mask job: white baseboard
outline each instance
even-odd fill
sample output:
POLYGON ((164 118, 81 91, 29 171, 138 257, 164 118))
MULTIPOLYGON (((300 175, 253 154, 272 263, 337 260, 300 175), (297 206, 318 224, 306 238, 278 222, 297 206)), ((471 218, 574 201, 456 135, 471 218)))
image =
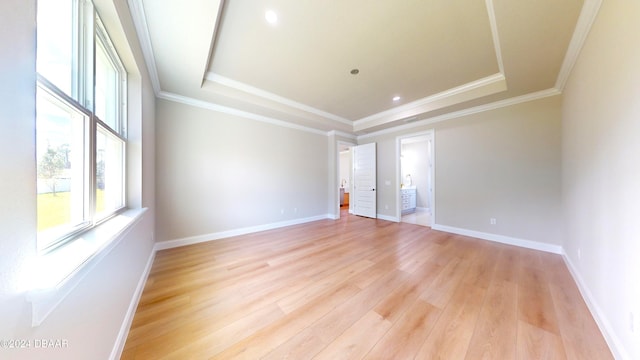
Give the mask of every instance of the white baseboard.
POLYGON ((562 256, 567 267, 575 282, 576 283, 581 295, 585 302, 600 331, 603 335, 615 359, 627 360, 631 360, 631 358, 619 339, 616 335, 610 323, 598 305, 589 289, 586 285, 582 277, 567 254, 563 251, 562 256))
POLYGON ((562 254, 562 247, 559 245, 544 243, 528 240, 516 238, 495 234, 487 233, 471 230, 436 224, 432 224, 432 229, 435 230, 458 234, 506 244, 537 250, 558 254, 562 254))
POLYGON ((398 217, 385 215, 381 214, 376 214, 376 216, 378 219, 395 222, 400 222, 400 220, 398 217))
POLYGON ((162 250, 216 240, 268 230, 294 225, 327 219, 333 219, 332 215, 328 214, 317 216, 290 220, 274 223, 248 227, 225 231, 177 239, 158 242, 156 244, 156 250, 162 250))
POLYGON ((120 359, 122 354, 135 313, 153 264, 157 248, 154 246, 149 257, 132 298, 130 304, 119 332, 111 354, 109 358, 112 360, 120 359))

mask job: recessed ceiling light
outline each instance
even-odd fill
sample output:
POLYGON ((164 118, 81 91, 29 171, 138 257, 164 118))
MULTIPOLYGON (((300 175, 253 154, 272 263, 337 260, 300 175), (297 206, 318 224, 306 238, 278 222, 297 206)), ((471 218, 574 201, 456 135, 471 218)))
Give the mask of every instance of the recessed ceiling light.
POLYGON ((275 11, 271 10, 267 10, 265 13, 265 18, 268 23, 272 25, 273 25, 277 24, 278 20, 278 17, 275 11))
POLYGON ((359 73, 359 69, 355 68, 353 69, 349 72, 353 75, 357 75, 359 73))
POLYGON ((396 102, 400 100, 402 98, 399 96, 395 96, 391 99, 395 102, 396 102))

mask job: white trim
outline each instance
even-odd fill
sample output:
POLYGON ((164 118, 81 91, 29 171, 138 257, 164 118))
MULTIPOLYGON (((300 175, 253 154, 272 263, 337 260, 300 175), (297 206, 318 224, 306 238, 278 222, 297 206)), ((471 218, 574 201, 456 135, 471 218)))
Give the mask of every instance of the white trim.
POLYGON ((613 354, 615 359, 631 360, 631 358, 620 340, 617 336, 613 328, 604 313, 598 305, 579 272, 563 248, 562 254, 561 254, 574 281, 577 285, 578 289, 598 327, 604 337, 606 342, 613 354))
POLYGON ((384 111, 362 118, 353 122, 354 129, 364 124, 386 117, 395 115, 426 106, 434 102, 444 100, 454 96, 460 95, 474 90, 500 82, 505 82, 505 76, 501 73, 497 73, 478 80, 467 83, 438 93, 409 103, 384 111))
POLYGON ((382 130, 358 136, 358 141, 368 138, 402 131, 413 128, 420 127, 440 122, 474 114, 506 107, 522 103, 541 99, 552 96, 561 95, 560 91, 554 88, 548 89, 515 97, 458 111, 445 114, 417 121, 411 123, 382 130))
POLYGON ((242 235, 268 230, 269 230, 321 220, 332 219, 332 214, 326 214, 312 217, 289 220, 273 223, 242 228, 207 234, 165 241, 157 242, 155 246, 157 250, 162 250, 189 245, 216 240, 242 235))
POLYGON ((153 89, 156 96, 160 94, 161 90, 159 77, 149 32, 148 24, 146 20, 146 15, 144 9, 143 0, 129 0, 127 1, 140 45, 148 70, 153 89))
POLYGON ((492 0, 486 0, 486 6, 490 24, 496 57, 500 73, 503 74, 505 73, 501 51, 500 41, 498 33, 497 18, 496 20, 495 12, 492 0))
POLYGON ((338 136, 352 140, 357 140, 357 136, 353 134, 352 134, 337 130, 332 130, 327 133, 328 136, 332 136, 333 135, 338 136))
MULTIPOLYGON (((334 220, 340 219, 340 187, 337 185, 341 183, 340 175, 340 169, 341 163, 340 156, 341 152, 339 151, 340 145, 349 146, 349 153, 351 148, 358 145, 354 142, 349 142, 340 140, 336 140, 336 155, 334 159, 335 165, 334 169, 335 173, 335 177, 334 181, 330 181, 331 186, 330 191, 335 191, 335 204, 331 208, 335 215, 331 215, 334 220)), ((351 193, 352 180, 349 183, 349 193, 351 193)), ((329 132, 330 136, 336 135, 336 131, 329 132)), ((349 208, 351 209, 351 203, 353 202, 349 201, 349 208)), ((351 157, 350 161, 352 164, 353 160, 351 157)))
POLYGON ((155 258, 156 250, 155 244, 150 254, 147 262, 138 282, 136 289, 131 300, 126 314, 120 329, 110 356, 109 359, 114 360, 120 359, 127 339, 134 316, 148 278, 155 258))
POLYGON ((297 124, 260 115, 216 104, 209 102, 188 97, 172 93, 161 91, 157 98, 175 102, 210 110, 227 114, 261 122, 284 127, 307 132, 325 136, 327 136, 327 132, 297 124))
POLYGON ((400 218, 399 218, 396 216, 391 216, 380 214, 376 214, 377 219, 394 222, 398 223, 399 221, 400 223, 400 218))
POLYGON ((562 246, 551 244, 528 240, 516 238, 495 234, 487 233, 471 230, 460 228, 437 224, 433 224, 431 229, 482 239, 497 242, 505 244, 547 252, 557 254, 562 254, 562 246))
POLYGON ((436 154, 436 130, 433 128, 432 145, 431 151, 432 171, 431 175, 432 177, 431 201, 430 218, 430 226, 433 226, 436 222, 436 211, 437 207, 436 202, 436 185, 437 166, 435 152, 436 154))
MULTIPOLYGON (((401 159, 400 161, 402 140, 418 137, 425 137, 426 141, 432 140, 430 157, 429 161, 432 163, 430 174, 432 183, 431 184, 432 191, 430 193, 430 198, 429 200, 432 208, 431 211, 431 217, 429 226, 435 223, 435 213, 436 209, 435 202, 435 174, 436 170, 435 163, 435 129, 431 129, 409 134, 396 136, 396 174, 398 182, 402 181, 401 166, 401 159)), ((401 187, 397 185, 395 194, 396 198, 396 212, 401 220, 402 215, 401 206, 401 187)), ((415 208, 418 209, 423 209, 428 210, 428 208, 415 208)))
POLYGON ((37 328, 48 316, 78 285, 102 259, 109 254, 141 219, 147 208, 129 210, 117 215, 108 221, 82 234, 82 242, 78 243, 82 249, 87 249, 94 251, 88 255, 74 251, 74 241, 44 256, 39 261, 39 268, 34 275, 34 280, 47 279, 44 283, 34 284, 34 289, 26 293, 26 300, 31 303, 32 317, 32 326, 37 328), (70 273, 65 272, 70 268, 70 273))
POLYGON ((585 0, 572 37, 556 81, 555 88, 562 92, 577 60, 579 54, 585 42, 589 32, 598 14, 602 1, 603 0, 585 0))
POLYGON ((335 121, 351 126, 353 125, 353 122, 349 120, 339 116, 292 100, 275 94, 223 76, 209 71, 205 76, 205 79, 249 94, 300 110, 307 112, 335 121))

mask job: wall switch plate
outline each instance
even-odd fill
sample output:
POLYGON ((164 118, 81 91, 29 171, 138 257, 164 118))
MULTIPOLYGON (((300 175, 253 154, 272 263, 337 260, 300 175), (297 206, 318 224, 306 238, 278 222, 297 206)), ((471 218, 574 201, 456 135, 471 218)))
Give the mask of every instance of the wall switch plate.
POLYGON ((490 224, 492 225, 496 225, 497 223, 497 222, 496 218, 490 218, 490 224))

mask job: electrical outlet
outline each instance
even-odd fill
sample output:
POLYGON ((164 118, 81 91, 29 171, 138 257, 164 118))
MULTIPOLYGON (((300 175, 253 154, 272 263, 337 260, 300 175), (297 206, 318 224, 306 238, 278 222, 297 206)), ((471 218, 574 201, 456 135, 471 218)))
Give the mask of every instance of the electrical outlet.
POLYGON ((284 214, 285 213, 285 209, 283 207, 281 210, 281 214, 284 214))
POLYGON ((490 224, 492 225, 496 225, 497 223, 497 222, 496 218, 490 218, 490 224))
POLYGON ((634 313, 632 312, 630 312, 629 317, 630 326, 630 330, 633 334, 635 331, 635 326, 634 313))
POLYGON ((581 249, 578 249, 577 251, 577 255, 579 260, 581 259, 581 249))
POLYGON ((385 204, 385 209, 388 210, 389 208, 388 204, 385 204))
POLYGON ((294 213, 296 213, 297 215, 298 209, 296 208, 294 208, 294 213))

